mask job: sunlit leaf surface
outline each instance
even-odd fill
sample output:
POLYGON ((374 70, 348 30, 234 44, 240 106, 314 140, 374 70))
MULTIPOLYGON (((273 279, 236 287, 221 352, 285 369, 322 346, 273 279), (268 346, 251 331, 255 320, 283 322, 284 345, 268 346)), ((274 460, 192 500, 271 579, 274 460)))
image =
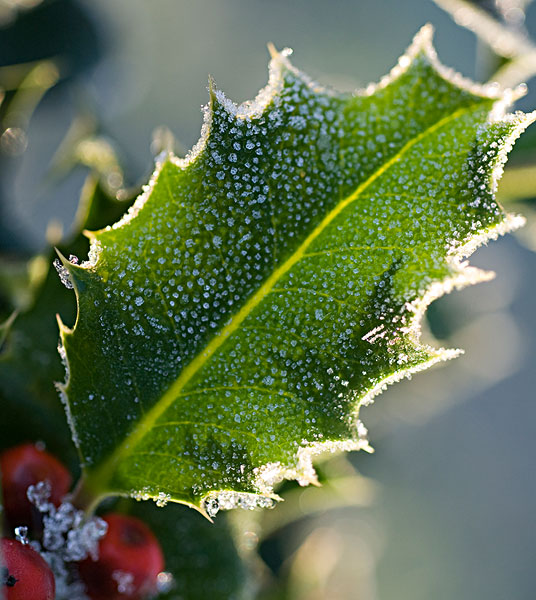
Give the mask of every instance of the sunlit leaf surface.
POLYGON ((428 302, 452 288, 484 279, 488 276, 461 261, 484 241, 521 224, 522 219, 506 215, 494 200, 493 192, 509 147, 534 116, 503 116, 516 93, 473 85, 439 65, 430 43, 431 29, 424 28, 390 75, 378 84, 349 97, 322 88, 289 64, 287 53, 273 53, 269 84, 254 101, 237 107, 212 86, 201 140, 186 159, 162 155, 146 191, 120 223, 93 234, 89 260, 80 266, 64 262, 78 294, 79 314, 74 330, 61 327, 68 374, 64 388, 72 429, 84 460, 85 486, 95 494, 115 493, 182 502, 213 514, 220 508, 269 504, 274 482, 294 477, 304 484, 316 481, 310 457, 325 450, 368 448, 365 429, 358 420, 358 410, 388 383, 457 353, 419 344, 419 321, 428 302))

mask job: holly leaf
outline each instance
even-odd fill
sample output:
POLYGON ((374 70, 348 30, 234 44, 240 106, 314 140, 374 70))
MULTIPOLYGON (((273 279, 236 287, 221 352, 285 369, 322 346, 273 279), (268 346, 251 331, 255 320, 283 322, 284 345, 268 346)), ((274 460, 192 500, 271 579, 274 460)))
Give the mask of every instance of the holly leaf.
POLYGON ((68 376, 62 388, 75 438, 84 462, 84 492, 97 496, 120 494, 183 503, 213 515, 219 509, 271 503, 274 484, 287 477, 303 484, 316 482, 311 458, 320 452, 370 448, 357 412, 388 384, 455 355, 459 351, 434 348, 419 342, 420 320, 429 302, 452 289, 491 277, 463 261, 481 243, 522 225, 522 218, 505 214, 493 197, 509 147, 536 115, 504 115, 505 108, 522 93, 475 85, 440 65, 431 44, 431 27, 424 28, 390 74, 380 82, 350 96, 324 89, 289 64, 288 52, 273 52, 269 82, 254 101, 237 106, 212 85, 201 138, 186 160, 168 154, 160 157, 150 183, 127 214, 115 225, 91 234, 90 259, 79 266, 63 261, 77 293, 79 311, 74 329, 60 325, 68 376))

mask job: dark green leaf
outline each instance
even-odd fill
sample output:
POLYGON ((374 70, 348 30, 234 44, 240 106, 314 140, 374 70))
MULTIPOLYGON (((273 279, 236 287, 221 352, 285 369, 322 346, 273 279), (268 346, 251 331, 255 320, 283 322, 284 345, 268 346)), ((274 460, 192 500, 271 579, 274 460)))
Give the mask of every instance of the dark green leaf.
MULTIPOLYGON (((16 271, 21 274, 16 278, 17 288, 12 285, 13 277, 0 278, 0 295, 17 310, 3 329, 2 334, 4 338, 0 356, 0 404, 3 412, 0 421, 0 449, 27 441, 44 440, 51 451, 61 457, 76 471, 79 463, 55 384, 63 378, 64 371, 58 351, 58 332, 56 314, 60 314, 64 319, 74 319, 76 308, 72 293, 62 285, 53 266, 53 252, 49 251, 34 258, 26 265, 3 261, 0 272, 10 274, 16 271)), ((88 246, 87 240, 78 232, 85 227, 104 226, 118 218, 133 200, 118 201, 105 190, 97 177, 90 176, 81 197, 76 228, 78 233, 72 241, 62 246, 67 253, 86 254, 88 246)))
POLYGON ((248 575, 245 567, 237 553, 227 521, 223 519, 214 526, 204 519, 196 518, 191 510, 183 506, 171 505, 162 510, 151 503, 137 503, 129 500, 126 512, 141 518, 153 531, 161 543, 165 557, 166 571, 173 575, 173 583, 169 592, 158 596, 159 600, 198 600, 204 598, 215 600, 237 600, 246 598, 243 594, 248 582, 248 575))

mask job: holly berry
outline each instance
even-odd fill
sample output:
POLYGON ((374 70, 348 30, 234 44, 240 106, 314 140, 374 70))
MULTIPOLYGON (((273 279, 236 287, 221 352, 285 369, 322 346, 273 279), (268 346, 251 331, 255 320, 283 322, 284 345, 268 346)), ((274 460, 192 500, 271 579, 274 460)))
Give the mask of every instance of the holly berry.
POLYGON ((85 584, 87 593, 92 600, 142 600, 156 592, 157 575, 164 569, 164 558, 159 542, 147 526, 137 518, 116 513, 111 513, 103 517, 108 526, 107 534, 100 540, 98 561, 89 558, 80 563, 79 569, 81 578, 85 584))
POLYGON ((0 596, 6 600, 55 600, 55 581, 53 573, 41 555, 30 546, 13 539, 4 538, 0 540, 0 596))
POLYGON ((29 486, 46 480, 50 483, 51 493, 50 501, 57 507, 71 486, 72 478, 65 466, 49 453, 30 443, 26 443, 6 450, 0 454, 0 471, 2 480, 3 502, 6 516, 12 525, 32 525, 32 516, 35 510, 27 498, 27 490, 29 486))

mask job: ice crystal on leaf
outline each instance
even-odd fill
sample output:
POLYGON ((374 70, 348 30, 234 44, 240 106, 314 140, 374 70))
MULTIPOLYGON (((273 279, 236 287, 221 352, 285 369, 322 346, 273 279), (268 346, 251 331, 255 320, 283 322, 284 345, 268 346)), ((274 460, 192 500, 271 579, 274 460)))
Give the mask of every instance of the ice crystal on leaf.
POLYGON ((370 448, 357 411, 388 384, 458 353, 419 343, 419 323, 428 303, 445 292, 490 277, 463 261, 478 245, 520 225, 523 219, 505 214, 493 196, 508 149, 535 115, 503 114, 521 92, 473 84, 440 65, 431 44, 431 28, 424 27, 389 76, 351 96, 322 88, 290 64, 287 53, 273 51, 269 82, 254 101, 237 106, 212 84, 201 139, 185 160, 163 154, 147 187, 126 215, 113 226, 92 234, 91 261, 78 265, 63 261, 78 296, 79 314, 73 331, 62 325, 62 341, 70 373, 63 390, 84 465, 85 486, 97 494, 115 493, 188 504, 211 514, 222 508, 272 504, 274 485, 283 478, 294 478, 303 484, 316 481, 311 459, 320 452, 370 448))

